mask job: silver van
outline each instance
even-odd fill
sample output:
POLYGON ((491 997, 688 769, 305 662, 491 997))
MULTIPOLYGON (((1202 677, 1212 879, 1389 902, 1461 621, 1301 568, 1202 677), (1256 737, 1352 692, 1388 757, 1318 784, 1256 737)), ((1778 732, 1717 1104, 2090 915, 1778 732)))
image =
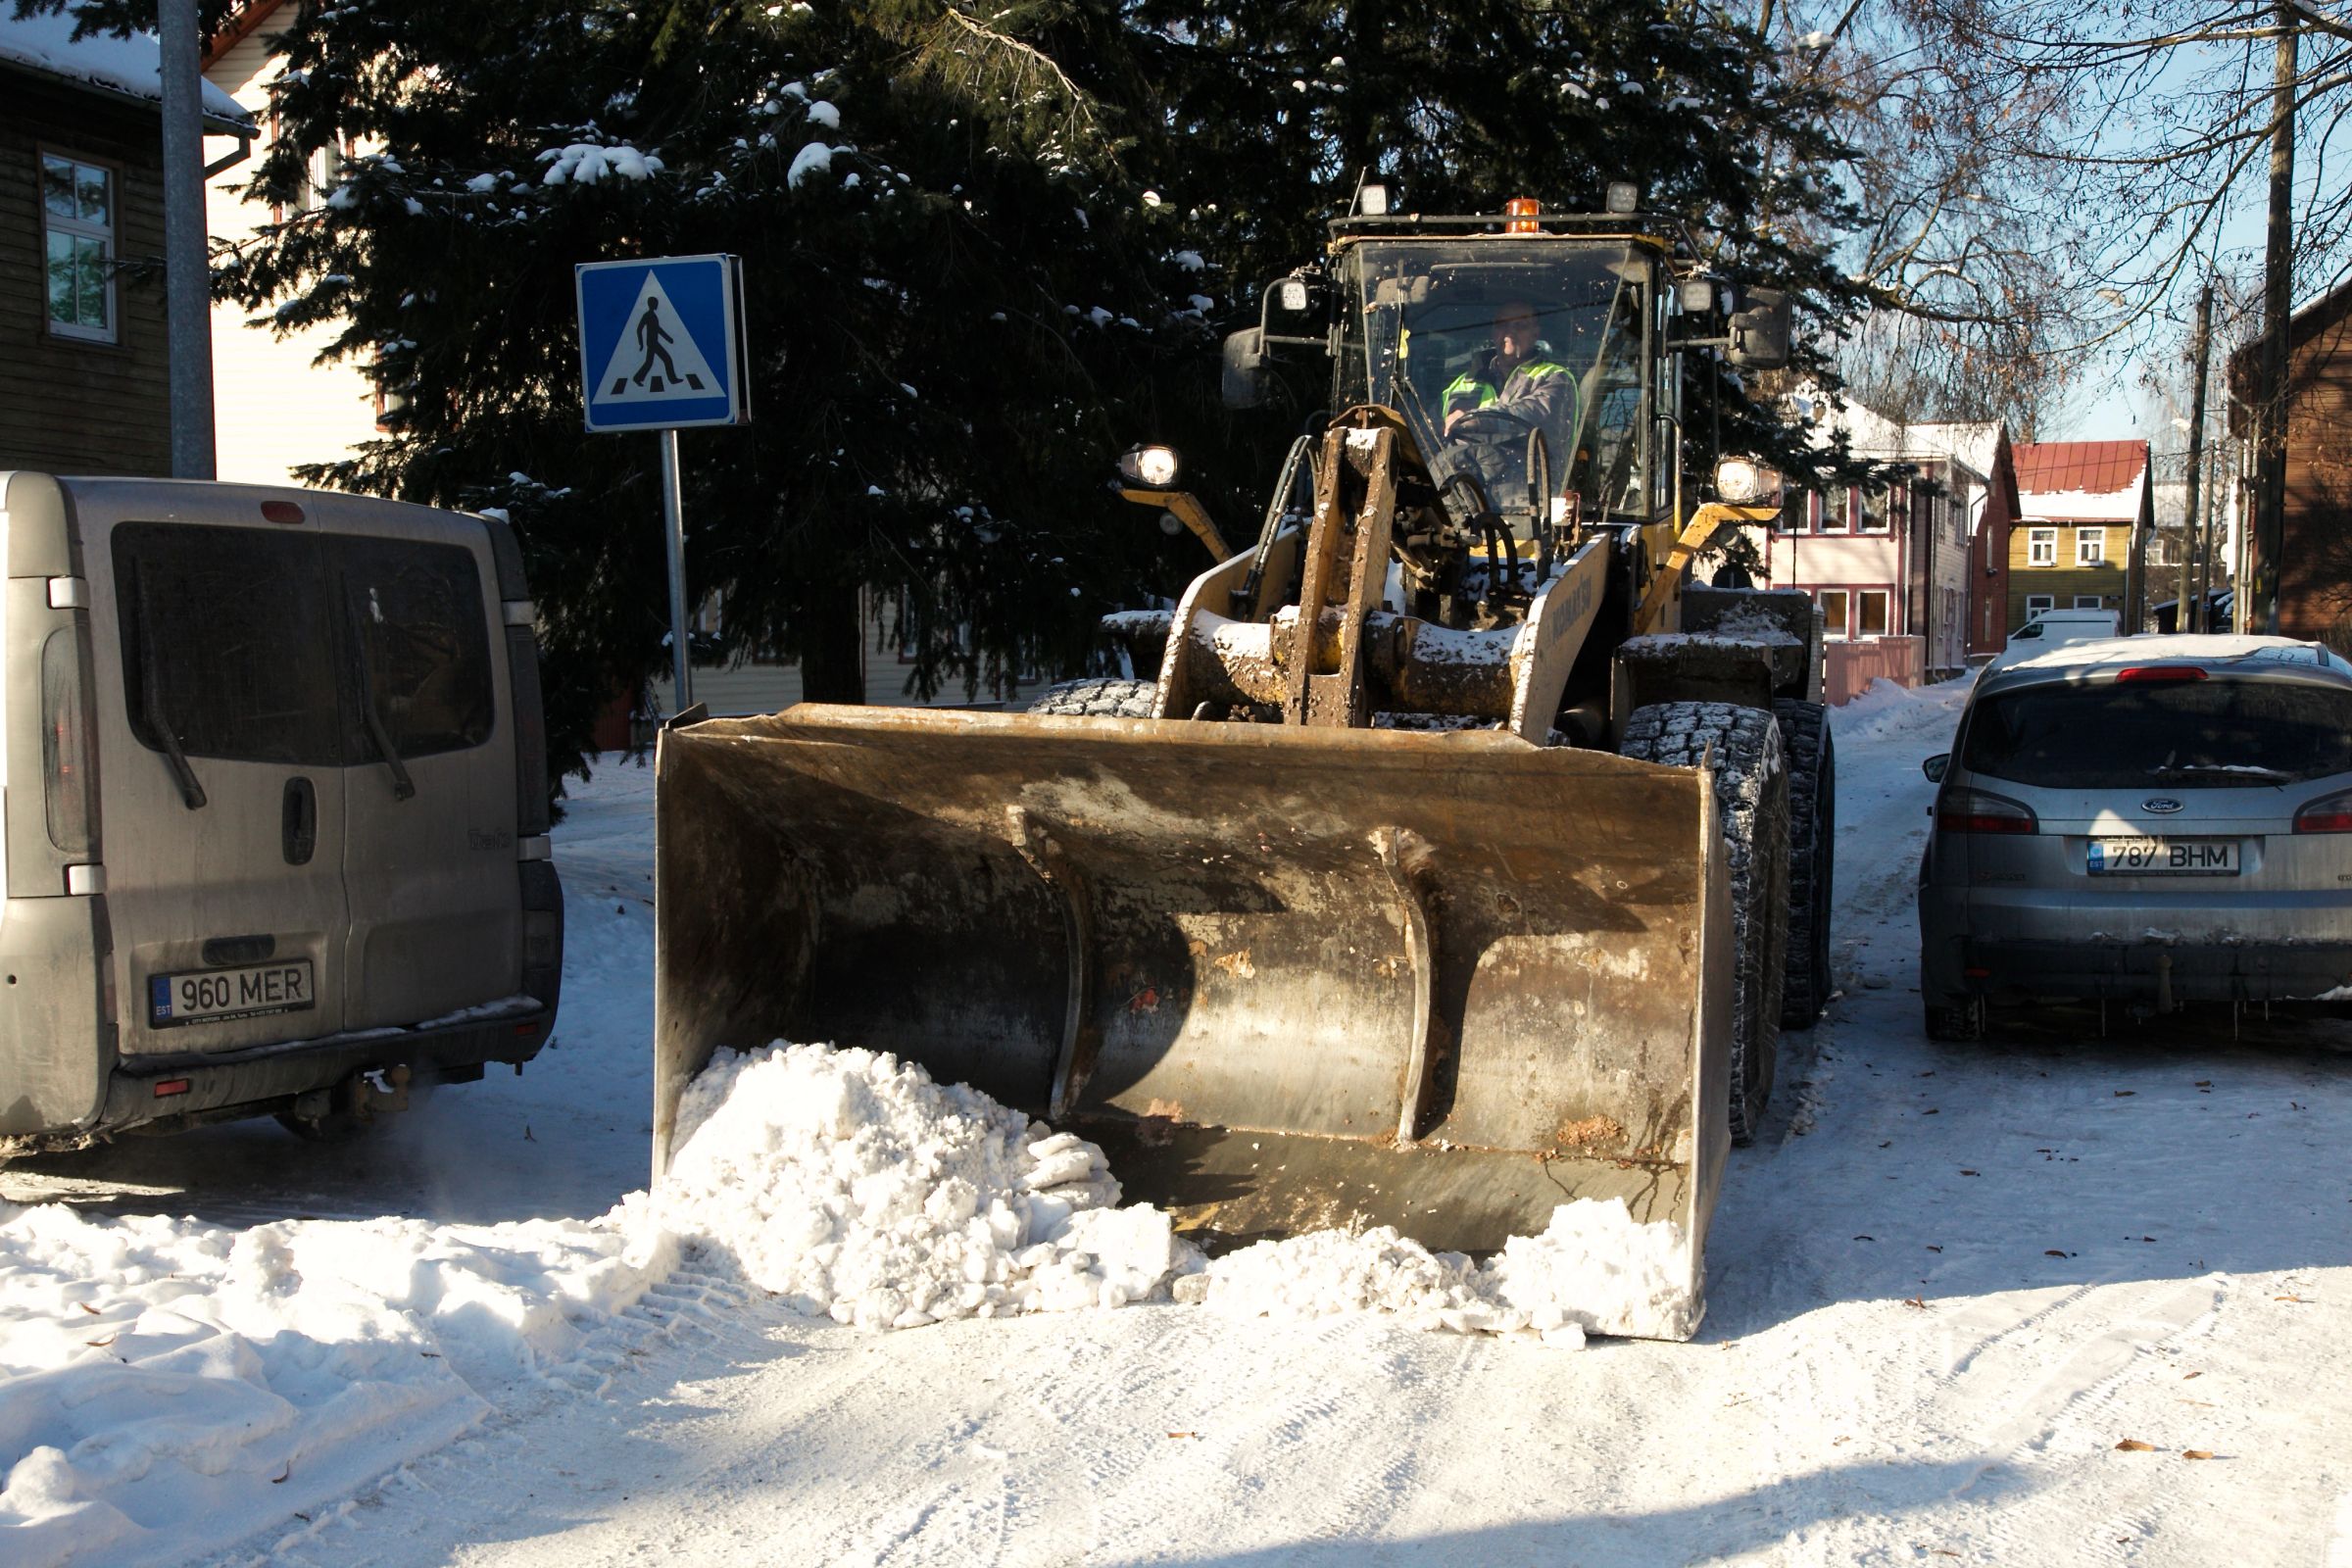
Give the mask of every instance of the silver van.
POLYGON ((1930 1037, 1965 1041, 1984 1033, 1991 1004, 2046 999, 2112 1000, 2156 1011, 2194 1002, 2352 1001, 2352 665, 2322 645, 2269 637, 2171 635, 2073 644, 1982 675, 1963 712, 1951 754, 1927 759, 1924 771, 1940 785, 1918 887, 1922 994, 1930 1037))
POLYGON ((479 1079, 487 1062, 526 1062, 549 1039, 559 1001, 564 914, 550 846, 534 618, 515 543, 501 521, 358 496, 239 485, 0 472, 0 1156, 82 1146, 127 1129, 160 1130, 271 1112, 299 1132, 327 1136, 404 1102, 411 1083, 479 1079))

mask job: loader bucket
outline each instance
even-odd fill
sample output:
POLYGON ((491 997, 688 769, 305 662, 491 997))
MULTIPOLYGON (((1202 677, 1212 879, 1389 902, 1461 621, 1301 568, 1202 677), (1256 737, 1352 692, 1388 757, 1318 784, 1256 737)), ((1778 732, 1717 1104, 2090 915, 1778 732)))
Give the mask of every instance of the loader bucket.
POLYGON ((1488 733, 1429 733, 803 705, 778 715, 707 721, 662 734, 658 760, 655 1176, 667 1168, 681 1090, 719 1048, 753 1050, 780 1038, 886 1050, 1103 1144, 1129 1200, 1155 1201, 1210 1248, 1310 1229, 1389 1224, 1436 1249, 1483 1250, 1544 1228, 1556 1203, 1621 1197, 1637 1220, 1679 1223, 1690 1255, 1686 1298, 1605 1332, 1687 1339, 1701 1312, 1700 1256, 1727 1149, 1729 897, 1707 774, 1488 733))

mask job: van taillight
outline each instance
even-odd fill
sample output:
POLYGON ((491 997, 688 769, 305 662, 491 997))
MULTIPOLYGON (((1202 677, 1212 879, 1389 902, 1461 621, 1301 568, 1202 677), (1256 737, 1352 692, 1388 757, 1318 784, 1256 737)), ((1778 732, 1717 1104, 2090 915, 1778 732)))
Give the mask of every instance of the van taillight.
POLYGON ((2343 791, 2324 796, 2307 803, 2298 809, 2293 820, 2293 832, 2297 834, 2352 833, 2352 791, 2343 791))
POLYGON ((2020 803, 1983 791, 1964 788, 1946 790, 1936 805, 1936 830, 1952 833, 2031 835, 2038 832, 2037 818, 2031 808, 2020 803))
POLYGON ((43 643, 40 662, 44 804, 48 837, 59 852, 75 858, 92 855, 96 821, 95 756, 90 727, 79 630, 65 626, 52 632, 43 643))

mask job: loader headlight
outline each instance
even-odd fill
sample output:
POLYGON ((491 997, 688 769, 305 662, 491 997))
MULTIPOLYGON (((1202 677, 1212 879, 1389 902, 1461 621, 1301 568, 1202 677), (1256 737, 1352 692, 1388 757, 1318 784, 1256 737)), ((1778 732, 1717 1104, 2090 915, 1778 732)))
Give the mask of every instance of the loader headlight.
POLYGON ((1172 448, 1160 445, 1140 445, 1132 448, 1118 460, 1119 472, 1130 484, 1147 489, 1169 489, 1174 487, 1180 468, 1179 458, 1172 448))
POLYGON ((1778 502, 1784 478, 1777 468, 1756 459, 1744 457, 1729 457, 1720 461, 1716 468, 1715 486, 1718 499, 1730 505, 1756 505, 1778 502))

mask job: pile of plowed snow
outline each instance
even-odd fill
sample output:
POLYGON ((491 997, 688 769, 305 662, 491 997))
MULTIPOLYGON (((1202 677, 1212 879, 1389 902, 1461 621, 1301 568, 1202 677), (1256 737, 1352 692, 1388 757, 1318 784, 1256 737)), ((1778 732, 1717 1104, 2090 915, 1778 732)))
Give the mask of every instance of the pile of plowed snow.
POLYGON ((1355 1234, 1328 1232, 1254 1246, 1208 1263, 1151 1206, 1115 1207, 1119 1190, 1096 1145, 1049 1129, 966 1087, 936 1085, 922 1068, 887 1054, 783 1044, 715 1062, 689 1089, 680 1105, 681 1147, 650 1209, 657 1223, 805 1311, 870 1328, 908 1328, 948 1318, 1175 1299, 1237 1315, 1299 1318, 1359 1311, 1395 1312, 1416 1326, 1464 1332, 1536 1333, 1554 1345, 1580 1345, 1585 1332, 1687 1334, 1687 1263, 1680 1226, 1635 1223, 1621 1200, 1561 1204, 1543 1236, 1517 1238, 1486 1264, 1430 1250, 1386 1228, 1355 1234))
POLYGON ((1200 1268, 1200 1254, 1175 1237, 1168 1215, 1147 1206, 1117 1209, 1118 1187, 1096 1145, 1051 1130, 966 1087, 936 1085, 921 1068, 870 1051, 781 1045, 714 1062, 682 1096, 678 1121, 682 1143, 652 1204, 657 1222, 707 1251, 732 1260, 747 1281, 784 1297, 796 1309, 866 1328, 908 1328, 944 1319, 1165 1299, 1170 1277, 1200 1268))

